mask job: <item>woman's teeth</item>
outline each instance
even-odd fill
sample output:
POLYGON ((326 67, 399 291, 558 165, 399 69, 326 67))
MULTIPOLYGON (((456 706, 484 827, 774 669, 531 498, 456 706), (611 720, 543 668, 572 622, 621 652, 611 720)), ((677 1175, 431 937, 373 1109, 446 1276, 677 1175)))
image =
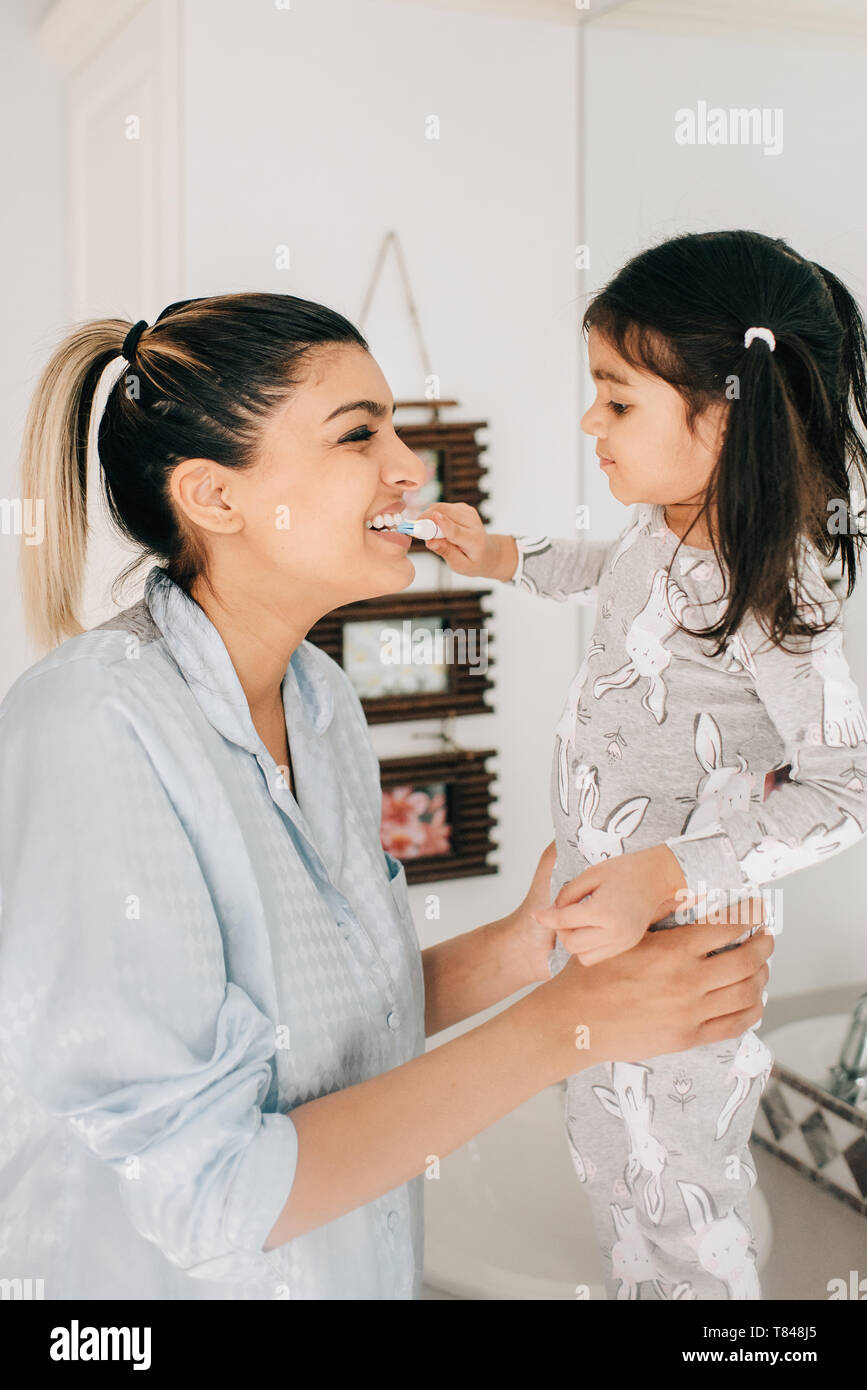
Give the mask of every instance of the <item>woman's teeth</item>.
POLYGON ((372 520, 368 519, 365 524, 368 529, 377 529, 394 528, 404 518, 404 513, 397 514, 386 513, 384 514, 377 514, 372 520))

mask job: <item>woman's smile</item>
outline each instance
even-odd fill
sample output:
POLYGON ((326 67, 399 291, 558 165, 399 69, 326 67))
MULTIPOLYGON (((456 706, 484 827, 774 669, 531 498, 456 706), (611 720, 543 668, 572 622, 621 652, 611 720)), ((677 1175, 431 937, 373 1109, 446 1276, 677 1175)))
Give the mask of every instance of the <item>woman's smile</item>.
POLYGON ((411 542, 411 537, 396 531, 383 530, 379 530, 372 528, 368 528, 368 535, 385 540, 393 545, 397 545, 405 552, 410 548, 411 542))
POLYGON ((398 542, 405 553, 411 546, 411 536, 402 534, 394 528, 405 519, 405 511, 377 513, 365 521, 365 526, 369 534, 386 539, 393 543, 398 542))

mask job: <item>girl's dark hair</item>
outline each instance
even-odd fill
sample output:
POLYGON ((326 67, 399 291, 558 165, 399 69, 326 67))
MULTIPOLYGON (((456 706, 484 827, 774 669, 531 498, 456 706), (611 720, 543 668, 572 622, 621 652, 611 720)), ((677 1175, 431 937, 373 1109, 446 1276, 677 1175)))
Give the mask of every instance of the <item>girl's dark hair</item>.
MULTIPOLYGON (((120 533, 143 551, 123 573, 122 580, 148 555, 162 559, 171 577, 186 590, 205 569, 205 552, 191 527, 182 524, 170 499, 169 476, 183 459, 201 457, 242 469, 255 461, 264 419, 287 400, 302 378, 310 354, 333 343, 368 347, 360 332, 337 312, 312 302, 284 294, 242 293, 181 301, 167 307, 139 339, 132 362, 111 388, 99 423, 98 447, 109 514, 120 533)), ((22 547, 22 574, 28 625, 42 646, 82 630, 78 617, 87 542, 87 445, 95 392, 104 368, 120 354, 131 324, 120 318, 80 324, 58 347, 43 372, 30 405, 22 451, 23 496, 45 499, 46 527, 43 545, 22 547)))
POLYGON ((805 611, 822 616, 808 598, 802 610, 802 548, 805 537, 829 564, 841 554, 841 571, 848 569, 848 598, 856 579, 856 549, 865 539, 858 527, 853 539, 848 522, 856 476, 861 495, 867 486, 867 454, 858 427, 867 424, 867 343, 859 306, 843 283, 825 268, 800 256, 784 240, 745 230, 679 235, 632 258, 591 302, 584 315, 582 329, 596 328, 627 363, 663 378, 682 395, 691 432, 700 412, 714 403, 729 406, 724 441, 695 521, 716 511, 719 544, 709 524, 716 556, 730 585, 728 606, 720 621, 691 635, 718 639, 717 656, 750 610, 776 646, 789 636, 811 637, 830 628, 834 619, 813 626, 802 620, 805 611), (761 338, 744 347, 744 334, 750 326, 769 327, 776 339, 775 351, 761 338), (842 507, 846 518, 845 532, 834 527, 842 507))

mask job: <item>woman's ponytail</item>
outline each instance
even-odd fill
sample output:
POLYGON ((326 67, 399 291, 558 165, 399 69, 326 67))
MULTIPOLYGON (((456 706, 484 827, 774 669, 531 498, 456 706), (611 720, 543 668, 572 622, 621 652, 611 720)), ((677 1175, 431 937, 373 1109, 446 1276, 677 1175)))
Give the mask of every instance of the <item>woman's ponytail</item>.
POLYGON ((45 508, 45 530, 41 545, 22 545, 21 572, 25 617, 30 631, 39 647, 52 647, 65 637, 82 631, 78 616, 83 584, 87 545, 87 445, 93 401, 99 379, 108 362, 119 355, 130 324, 119 318, 87 322, 66 337, 51 357, 38 382, 25 423, 21 457, 22 496, 45 508))

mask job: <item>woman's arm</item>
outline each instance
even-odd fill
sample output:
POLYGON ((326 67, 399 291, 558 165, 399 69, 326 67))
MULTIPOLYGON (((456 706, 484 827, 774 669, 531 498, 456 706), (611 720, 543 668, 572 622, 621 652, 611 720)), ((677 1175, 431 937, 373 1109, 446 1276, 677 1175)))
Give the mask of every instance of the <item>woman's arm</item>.
POLYGON ((602 1061, 652 1056, 735 1037, 759 1021, 773 937, 760 933, 736 949, 709 958, 707 953, 732 942, 740 932, 739 925, 695 925, 682 931, 648 934, 637 947, 588 971, 572 957, 557 975, 476 1029, 379 1076, 301 1105, 290 1112, 298 1139, 297 1164, 290 1194, 263 1247, 268 1251, 369 1202, 422 1173, 434 1155, 443 1158, 549 1084, 602 1061))
MULTIPOLYGON (((512 914, 425 949, 422 954, 425 988, 425 1034, 429 1037, 512 996, 523 988, 546 977, 539 974, 531 974, 528 953, 517 933, 517 914, 512 914)), ((538 928, 550 941, 552 950, 555 935, 553 931, 538 928)))
POLYGON ((528 893, 517 909, 504 917, 428 948, 422 954, 425 990, 425 1032, 428 1037, 494 1005, 529 985, 549 979, 548 956, 555 944, 555 931, 532 920, 532 913, 550 905, 550 881, 556 856, 556 847, 553 840, 542 853, 528 893))

